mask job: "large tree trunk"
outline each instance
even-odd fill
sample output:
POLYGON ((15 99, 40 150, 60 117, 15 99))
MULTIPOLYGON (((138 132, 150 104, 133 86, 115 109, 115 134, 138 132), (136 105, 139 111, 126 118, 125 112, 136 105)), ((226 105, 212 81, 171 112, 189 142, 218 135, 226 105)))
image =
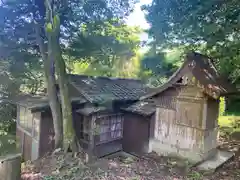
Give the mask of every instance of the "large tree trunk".
POLYGON ((68 86, 68 81, 66 73, 66 69, 64 60, 62 56, 60 44, 59 40, 60 34, 60 19, 58 15, 55 15, 53 7, 54 5, 52 0, 46 0, 45 7, 46 5, 46 22, 47 20, 46 32, 48 35, 48 40, 49 38, 48 45, 49 49, 48 50, 51 56, 54 60, 57 74, 58 78, 58 82, 60 90, 60 96, 62 108, 63 126, 63 138, 64 148, 66 151, 69 147, 69 146, 75 144, 72 142, 74 142, 76 134, 74 130, 73 123, 72 110, 71 101, 69 97, 68 86))
POLYGON ((51 46, 48 46, 48 54, 47 56, 47 51, 45 47, 45 45, 40 33, 40 28, 37 24, 36 26, 37 38, 38 43, 41 53, 42 58, 44 62, 44 67, 45 77, 47 88, 47 92, 52 115, 53 122, 54 128, 55 138, 54 136, 55 144, 55 149, 62 148, 63 146, 63 132, 62 119, 60 103, 57 97, 57 92, 55 84, 56 84, 55 78, 54 74, 51 73, 51 57, 52 51, 51 46))
POLYGON ((47 62, 45 66, 45 73, 48 77, 47 80, 47 84, 48 96, 51 109, 52 113, 53 122, 54 126, 55 138, 54 137, 55 143, 55 149, 64 147, 63 146, 63 126, 62 122, 63 122, 62 118, 61 109, 60 103, 57 95, 58 93, 56 87, 56 83, 54 71, 52 73, 51 61, 53 61, 54 55, 51 44, 51 37, 49 37, 48 48, 48 53, 49 53, 47 62))
POLYGON ((55 58, 56 72, 58 77, 58 81, 60 89, 60 95, 62 107, 63 122, 64 146, 65 150, 68 149, 69 145, 72 145, 74 142, 75 133, 73 125, 73 121, 72 110, 71 100, 69 96, 69 92, 68 87, 69 84, 66 72, 66 67, 65 62, 62 56, 59 39, 59 34, 60 24, 58 24, 58 26, 53 33, 53 39, 54 39, 53 43, 55 58))

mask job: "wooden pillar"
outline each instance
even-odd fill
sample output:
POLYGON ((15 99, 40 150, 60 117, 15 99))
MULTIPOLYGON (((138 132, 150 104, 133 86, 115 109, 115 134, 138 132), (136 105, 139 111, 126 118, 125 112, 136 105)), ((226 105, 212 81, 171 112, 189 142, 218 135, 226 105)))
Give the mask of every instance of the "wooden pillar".
POLYGON ((204 131, 203 144, 204 145, 202 150, 204 159, 208 159, 214 156, 216 152, 218 144, 218 140, 217 142, 218 136, 218 108, 217 101, 212 104, 208 102, 211 102, 207 99, 206 99, 203 105, 203 118, 202 123, 203 127, 202 127, 204 131))
POLYGON ((95 155, 94 151, 95 147, 95 124, 96 116, 94 115, 92 115, 92 118, 90 120, 90 124, 88 132, 89 136, 88 151, 88 155, 87 162, 93 162, 95 159, 95 155))
POLYGON ((9 155, 4 157, 0 159, 0 180, 20 180, 21 176, 21 154, 18 154, 14 155, 9 155))
POLYGON ((203 104, 203 115, 202 124, 202 128, 205 129, 207 128, 207 110, 208 106, 207 105, 207 101, 205 100, 203 104))

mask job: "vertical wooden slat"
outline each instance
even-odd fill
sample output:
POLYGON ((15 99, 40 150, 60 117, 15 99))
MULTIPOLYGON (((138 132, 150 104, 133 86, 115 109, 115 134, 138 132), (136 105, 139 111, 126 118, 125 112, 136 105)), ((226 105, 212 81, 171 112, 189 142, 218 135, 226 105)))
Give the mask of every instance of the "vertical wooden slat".
MULTIPOLYGON (((22 140, 21 144, 22 142, 21 151, 22 155, 24 156, 25 152, 24 154, 25 139, 25 133, 21 132, 22 133, 21 136, 21 142, 22 140)), ((24 157, 24 158, 25 158, 26 157, 24 157)))
POLYGON ((20 180, 21 176, 21 154, 17 154, 15 155, 10 155, 5 157, 1 159, 0 160, 0 180, 20 180))
POLYGON ((158 120, 159 122, 159 109, 157 106, 156 110, 155 121, 154 135, 155 138, 157 138, 159 129, 158 120))
POLYGON ((89 141, 88 152, 88 156, 87 161, 89 162, 93 162, 94 160, 94 143, 95 145, 94 140, 95 128, 95 124, 96 116, 94 115, 92 115, 92 118, 90 120, 89 135, 89 141))
POLYGON ((208 107, 207 102, 204 102, 203 106, 203 110, 202 113, 203 111, 202 120, 202 128, 205 129, 207 128, 207 111, 208 107))

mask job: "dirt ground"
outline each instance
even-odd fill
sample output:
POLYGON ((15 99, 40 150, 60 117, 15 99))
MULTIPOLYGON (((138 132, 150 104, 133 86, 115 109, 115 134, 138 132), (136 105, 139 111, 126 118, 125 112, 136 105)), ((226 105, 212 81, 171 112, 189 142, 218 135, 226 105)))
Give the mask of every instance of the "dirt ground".
POLYGON ((60 180, 64 179, 79 180, 217 180, 240 180, 240 151, 239 149, 240 141, 230 141, 226 142, 222 140, 221 148, 227 150, 236 152, 235 158, 225 164, 214 173, 206 172, 198 172, 195 168, 190 166, 186 161, 180 159, 172 158, 160 157, 153 153, 140 157, 125 157, 121 156, 101 159, 97 160, 94 163, 88 164, 83 163, 81 154, 75 157, 71 154, 58 153, 54 155, 47 156, 33 163, 28 163, 23 167, 22 180, 60 180))

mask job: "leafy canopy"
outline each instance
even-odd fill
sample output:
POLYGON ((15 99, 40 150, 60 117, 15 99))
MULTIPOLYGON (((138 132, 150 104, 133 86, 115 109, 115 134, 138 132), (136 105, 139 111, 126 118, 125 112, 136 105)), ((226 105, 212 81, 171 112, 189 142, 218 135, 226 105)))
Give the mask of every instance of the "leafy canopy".
POLYGON ((235 82, 239 81, 240 73, 239 67, 240 65, 239 57, 240 37, 239 33, 240 29, 240 1, 236 0, 221 1, 215 0, 210 1, 208 0, 153 0, 152 4, 143 8, 147 11, 147 19, 151 26, 149 33, 155 40, 158 45, 163 48, 182 45, 187 47, 187 49, 196 49, 217 59, 216 64, 221 72, 231 77, 235 82))

